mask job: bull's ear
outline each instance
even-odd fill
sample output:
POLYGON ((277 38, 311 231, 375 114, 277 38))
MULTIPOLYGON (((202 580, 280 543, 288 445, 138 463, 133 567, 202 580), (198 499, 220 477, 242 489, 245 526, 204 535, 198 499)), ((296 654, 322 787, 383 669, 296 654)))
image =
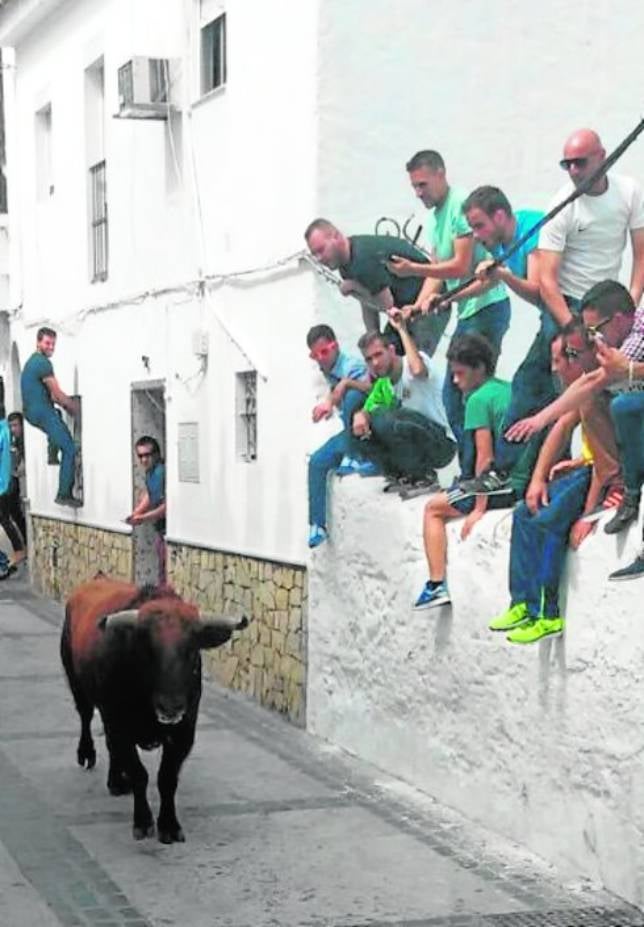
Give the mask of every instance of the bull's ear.
POLYGON ((120 627, 133 627, 137 625, 138 621, 138 610, 133 609, 116 612, 101 618, 98 623, 98 627, 102 630, 114 629, 120 627))
POLYGON ((223 616, 203 615, 195 627, 194 638, 199 649, 206 649, 219 647, 228 641, 234 630, 240 630, 248 626, 248 619, 244 617, 240 619, 223 616))

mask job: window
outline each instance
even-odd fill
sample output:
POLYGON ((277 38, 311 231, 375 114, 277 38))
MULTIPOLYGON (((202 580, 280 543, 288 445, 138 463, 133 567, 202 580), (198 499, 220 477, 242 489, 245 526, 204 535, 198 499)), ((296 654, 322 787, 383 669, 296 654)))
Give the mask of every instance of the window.
POLYGON ((257 459, 257 373, 253 371, 247 371, 236 374, 236 440, 237 456, 243 460, 249 462, 257 459))
POLYGON ((90 188, 90 274, 91 282, 97 282, 106 280, 108 275, 108 227, 106 189, 106 165, 104 160, 89 168, 90 188))
POLYGON ((35 113, 36 171, 36 191, 38 200, 47 200, 54 192, 52 161, 52 109, 51 104, 47 104, 35 113))
POLYGON ((218 87, 223 86, 226 82, 227 61, 226 50, 226 14, 224 13, 201 28, 201 91, 202 95, 218 87))

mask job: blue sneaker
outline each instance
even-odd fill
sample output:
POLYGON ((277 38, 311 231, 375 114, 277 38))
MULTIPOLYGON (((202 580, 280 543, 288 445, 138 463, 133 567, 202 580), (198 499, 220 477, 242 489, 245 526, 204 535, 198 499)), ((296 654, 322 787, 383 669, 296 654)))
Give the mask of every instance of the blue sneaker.
POLYGON ((345 476, 354 474, 360 472, 361 461, 358 460, 347 455, 345 455, 336 469, 335 473, 340 476, 345 476))
POLYGON ((413 606, 415 610, 423 610, 452 603, 448 592, 446 581, 442 581, 438 583, 434 583, 427 581, 413 606))
POLYGON ((327 540, 328 536, 327 528, 315 524, 310 527, 310 531, 308 543, 309 548, 315 548, 327 540))

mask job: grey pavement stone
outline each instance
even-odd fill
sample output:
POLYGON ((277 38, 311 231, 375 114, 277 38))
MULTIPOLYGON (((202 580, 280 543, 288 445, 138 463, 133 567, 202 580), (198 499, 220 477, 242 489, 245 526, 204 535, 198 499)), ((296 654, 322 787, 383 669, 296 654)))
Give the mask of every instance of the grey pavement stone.
MULTIPOLYGON (((0 927, 91 927, 322 927, 603 927, 644 925, 643 915, 591 885, 563 886, 548 865, 484 831, 399 782, 317 741, 240 697, 206 684, 196 746, 183 771, 177 800, 188 843, 166 847, 153 840, 136 842, 131 839, 131 797, 113 798, 105 792, 106 754, 98 717, 93 726, 99 757, 97 769, 89 773, 76 767, 77 717, 59 665, 57 632, 63 618, 60 607, 35 597, 24 584, 9 582, 0 599, 0 927)), ((159 753, 142 755, 151 773, 156 773, 159 753)), ((153 810, 159 805, 152 776, 150 794, 153 810)))

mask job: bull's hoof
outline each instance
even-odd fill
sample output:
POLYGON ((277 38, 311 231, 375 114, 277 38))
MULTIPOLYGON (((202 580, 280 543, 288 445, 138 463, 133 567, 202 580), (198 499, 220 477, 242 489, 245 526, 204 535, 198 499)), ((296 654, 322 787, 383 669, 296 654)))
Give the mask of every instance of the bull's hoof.
POLYGON ((154 836, 155 828, 154 824, 152 821, 151 823, 141 826, 135 824, 133 827, 133 837, 136 841, 149 838, 154 836))
POLYGON ((96 752, 93 745, 88 746, 79 746, 77 752, 77 759, 78 765, 89 770, 94 768, 96 763, 96 752))
POLYGON ((166 844, 170 844, 176 842, 185 842, 185 835, 180 825, 178 824, 175 826, 165 828, 159 825, 157 829, 159 842, 166 844))

